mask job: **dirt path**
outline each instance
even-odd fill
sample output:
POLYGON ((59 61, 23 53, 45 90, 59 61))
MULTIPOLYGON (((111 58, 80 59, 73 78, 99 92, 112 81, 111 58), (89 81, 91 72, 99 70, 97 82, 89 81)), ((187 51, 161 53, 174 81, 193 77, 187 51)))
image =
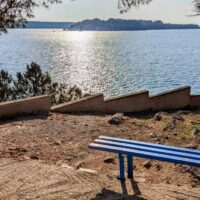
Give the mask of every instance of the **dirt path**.
POLYGON ((88 194, 92 194, 101 189, 99 181, 97 176, 89 173, 72 170, 52 165, 45 164, 39 161, 33 161, 28 161, 10 162, 1 166, 0 167, 0 199, 50 199, 88 199, 88 194))
POLYGON ((152 200, 171 199, 200 200, 200 190, 191 188, 185 186, 179 187, 173 185, 159 184, 152 184, 142 183, 143 181, 142 177, 136 177, 137 183, 132 180, 128 180, 124 183, 117 180, 111 180, 107 177, 103 175, 90 173, 58 166, 46 164, 40 161, 18 161, 4 160, 3 164, 0 165, 0 199, 7 200, 13 200, 20 199, 18 200, 33 199, 49 199, 86 200, 90 199, 95 200, 130 199, 143 200, 147 199, 152 200))
POLYGON ((130 116, 124 117, 123 123, 117 126, 108 124, 108 115, 72 115, 52 114, 48 116, 38 115, 39 116, 20 117, 15 119, 4 121, 0 121, 0 200, 51 199, 84 200, 111 200, 116 199, 122 200, 127 199, 146 200, 200 200, 200 169, 197 169, 173 164, 154 161, 150 161, 151 167, 147 169, 144 165, 145 159, 135 158, 134 180, 128 180, 124 183, 115 179, 118 174, 118 161, 116 155, 107 153, 93 151, 89 151, 87 147, 94 139, 101 135, 105 135, 164 144, 179 146, 184 146, 191 144, 200 149, 200 135, 194 136, 192 133, 193 129, 200 129, 200 112, 186 114, 181 115, 184 120, 177 120, 174 124, 173 119, 174 114, 162 113, 162 118, 159 122, 153 119, 153 115, 137 116, 130 116), (97 172, 90 173, 80 170, 83 168, 90 169, 97 172), (106 158, 112 159, 111 163, 104 162, 106 158))

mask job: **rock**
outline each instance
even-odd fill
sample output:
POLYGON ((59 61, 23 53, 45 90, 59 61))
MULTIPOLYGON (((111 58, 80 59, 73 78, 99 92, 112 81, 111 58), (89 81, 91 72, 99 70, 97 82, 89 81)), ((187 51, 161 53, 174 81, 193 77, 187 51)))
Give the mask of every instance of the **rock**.
POLYGON ((157 143, 158 143, 162 140, 159 138, 153 138, 153 140, 157 143))
POLYGON ((30 158, 30 159, 35 160, 39 160, 39 157, 35 155, 31 155, 30 158))
POLYGON ((172 130, 175 128, 176 123, 176 119, 174 118, 172 118, 172 121, 168 123, 167 124, 163 129, 163 131, 172 130))
POLYGON ((156 164, 156 167, 157 171, 160 171, 162 168, 163 167, 159 164, 156 164))
POLYGON ((158 113, 154 115, 154 120, 157 121, 161 121, 162 117, 159 113, 158 113))
POLYGON ((82 165, 86 164, 82 161, 80 161, 75 164, 75 169, 79 169, 80 168, 84 166, 82 165))
POLYGON ((184 147, 191 149, 197 149, 197 145, 195 144, 194 144, 190 143, 192 144, 188 144, 184 147))
POLYGON ((124 114, 122 113, 118 113, 114 114, 115 117, 124 118, 124 114))
POLYGON ((149 136, 152 138, 157 138, 158 137, 156 133, 151 133, 149 136))
POLYGON ((192 183, 191 186, 193 188, 194 188, 198 185, 196 183, 192 183))
POLYGON ((177 114, 173 116, 172 119, 172 120, 185 121, 185 119, 180 115, 177 114))
POLYGON ((84 168, 80 168, 79 171, 88 173, 93 174, 97 174, 97 171, 96 171, 89 169, 84 168))
POLYGON ((104 162, 108 164, 115 164, 115 159, 112 157, 108 157, 104 159, 104 162))
POLYGON ((118 125, 123 123, 124 119, 124 115, 120 113, 118 113, 114 115, 108 119, 108 123, 114 125, 118 125))
POLYGON ((62 144, 61 141, 57 140, 59 141, 55 141, 53 144, 53 145, 58 146, 60 146, 62 144))
POLYGON ((26 160, 30 160, 30 157, 26 155, 25 155, 22 157, 26 160))
POLYGON ((72 169, 73 171, 74 168, 65 163, 61 165, 61 167, 69 169, 72 169))
POLYGON ((123 122, 119 119, 114 117, 112 117, 108 119, 108 123, 114 125, 118 125, 122 123, 123 122))
POLYGON ((143 167, 146 167, 144 168, 149 169, 152 165, 150 161, 146 161, 143 163, 143 167))
POLYGON ((191 132, 192 136, 195 137, 199 135, 200 135, 200 130, 198 128, 194 128, 191 132))
POLYGON ((185 110, 181 110, 177 112, 177 115, 190 114, 192 112, 190 111, 185 110))

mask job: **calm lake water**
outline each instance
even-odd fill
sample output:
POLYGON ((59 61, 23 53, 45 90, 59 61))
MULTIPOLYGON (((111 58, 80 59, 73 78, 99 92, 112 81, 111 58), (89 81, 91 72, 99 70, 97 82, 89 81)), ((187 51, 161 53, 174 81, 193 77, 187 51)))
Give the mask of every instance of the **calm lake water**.
POLYGON ((70 32, 59 30, 10 30, 8 34, 0 36, 0 69, 7 69, 10 73, 14 74, 18 71, 23 71, 28 63, 35 62, 41 65, 43 70, 48 70, 56 81, 64 82, 68 84, 77 85, 84 89, 94 92, 102 92, 107 96, 126 94, 138 91, 144 89, 149 90, 153 94, 166 90, 188 85, 192 85, 192 94, 200 93, 200 30, 176 30, 154 31, 116 32, 70 32))

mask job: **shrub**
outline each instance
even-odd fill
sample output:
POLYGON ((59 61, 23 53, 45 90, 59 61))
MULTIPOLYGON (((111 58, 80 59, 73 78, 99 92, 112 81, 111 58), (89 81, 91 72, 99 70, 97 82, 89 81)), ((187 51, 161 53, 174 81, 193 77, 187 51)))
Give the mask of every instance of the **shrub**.
POLYGON ((60 84, 56 82, 53 82, 48 72, 43 73, 39 65, 33 62, 29 65, 28 64, 26 70, 24 73, 18 72, 16 75, 15 80, 7 71, 1 70, 0 75, 0 100, 1 102, 11 100, 21 99, 23 98, 42 95, 47 94, 47 95, 51 95, 53 105, 54 104, 58 104, 77 99, 79 99, 87 95, 88 94, 83 94, 82 90, 76 86, 69 86, 65 84, 60 84))
POLYGON ((13 95, 12 90, 13 92, 11 84, 13 80, 12 77, 7 71, 1 70, 0 73, 0 99, 1 103, 3 101, 12 100, 12 93, 13 95))

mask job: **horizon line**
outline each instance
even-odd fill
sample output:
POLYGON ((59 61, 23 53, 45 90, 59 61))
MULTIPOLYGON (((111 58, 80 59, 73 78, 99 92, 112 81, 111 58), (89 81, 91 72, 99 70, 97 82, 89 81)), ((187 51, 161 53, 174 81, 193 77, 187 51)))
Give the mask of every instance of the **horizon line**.
POLYGON ((195 25, 199 25, 200 27, 200 24, 194 23, 180 23, 164 22, 163 20, 157 19, 156 20, 150 19, 131 19, 115 18, 109 18, 105 19, 97 18, 85 18, 87 19, 83 19, 78 21, 48 21, 32 20, 26 21, 29 22, 39 22, 54 23, 76 23, 81 22, 85 20, 91 20, 98 19, 102 21, 108 21, 109 19, 122 20, 126 21, 131 20, 141 21, 140 20, 146 21, 150 21, 154 22, 156 21, 160 21, 165 24, 181 24, 185 25, 188 24, 195 25))

